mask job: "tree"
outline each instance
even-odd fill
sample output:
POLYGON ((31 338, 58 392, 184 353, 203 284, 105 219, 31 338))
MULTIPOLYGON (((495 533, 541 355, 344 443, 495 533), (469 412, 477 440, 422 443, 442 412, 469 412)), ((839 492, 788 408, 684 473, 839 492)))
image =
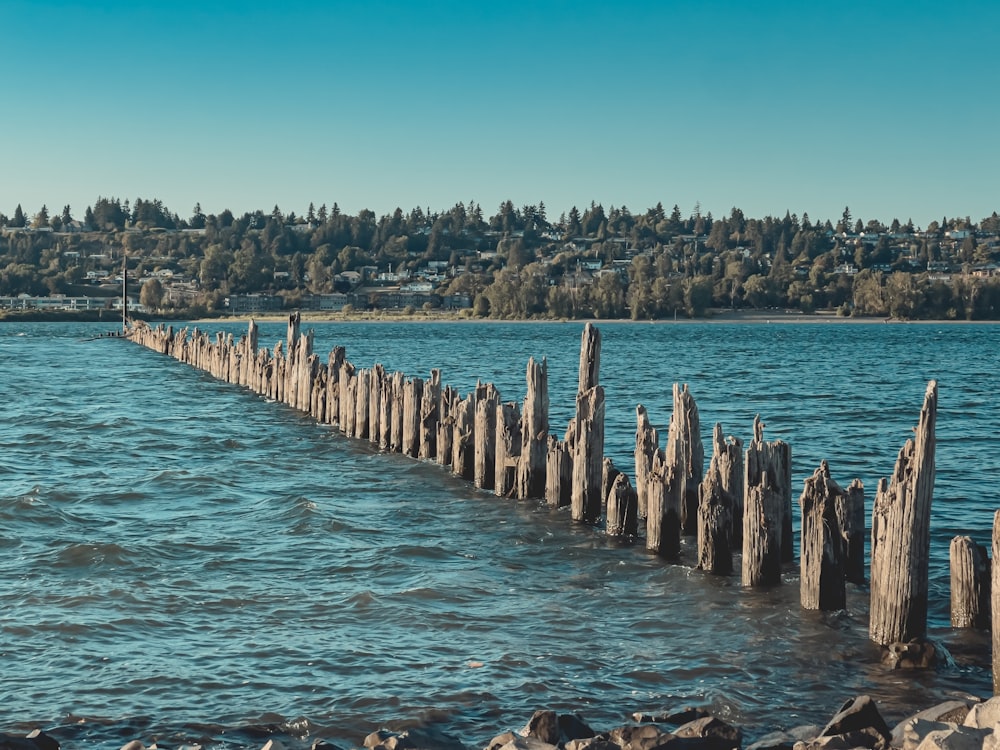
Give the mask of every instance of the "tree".
POLYGON ((142 285, 140 293, 140 304, 144 306, 147 310, 156 310, 161 306, 164 292, 161 282, 158 278, 154 277, 145 281, 142 285))
POLYGON ((46 205, 43 204, 38 213, 36 214, 32 223, 32 227, 36 229, 50 226, 49 225, 49 213, 46 205))
POLYGON ((26 227, 27 219, 19 203, 16 208, 13 216, 9 222, 9 226, 15 228, 21 228, 26 227))

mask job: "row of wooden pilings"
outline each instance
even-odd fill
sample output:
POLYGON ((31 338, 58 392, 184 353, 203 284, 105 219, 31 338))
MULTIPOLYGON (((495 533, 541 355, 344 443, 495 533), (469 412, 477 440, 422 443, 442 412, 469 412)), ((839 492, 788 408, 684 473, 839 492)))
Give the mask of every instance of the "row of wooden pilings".
MULTIPOLYGON (((289 317, 286 339, 271 350, 258 347, 259 329, 252 320, 245 336, 222 335, 137 324, 127 334, 134 341, 338 427, 345 436, 371 441, 381 449, 439 463, 482 489, 515 499, 541 498, 552 507, 570 506, 572 520, 602 526, 606 534, 644 539, 647 549, 670 560, 680 558, 683 535, 697 536, 697 567, 718 574, 733 573, 734 549, 741 550, 741 575, 744 586, 775 586, 794 559, 790 445, 781 441, 765 441, 760 417, 754 420, 752 440, 747 445, 714 426, 711 458, 706 472, 698 409, 687 386, 673 386, 673 412, 663 448, 644 406, 638 405, 635 453, 635 486, 604 454, 605 391, 599 383, 601 336, 589 322, 582 333, 575 415, 561 440, 549 431, 547 361, 528 360, 524 403, 504 402, 494 385, 480 383, 466 396, 443 384, 436 368, 427 380, 388 372, 380 365, 359 370, 346 359, 344 347, 334 347, 324 365, 313 351, 313 332, 301 334, 298 312, 289 317)), ((933 492, 937 382, 929 382, 915 435, 900 450, 892 477, 880 481, 875 497, 871 529, 870 638, 881 647, 925 639, 927 624, 930 501, 933 492)), ((844 609, 848 582, 865 583, 865 510, 863 485, 857 478, 843 490, 832 478, 825 460, 805 482, 801 500, 800 598, 804 609, 844 609)), ((952 542, 952 605, 953 625, 1000 628, 990 617, 990 567, 984 549, 963 536, 952 542)), ((993 540, 1000 532, 999 511, 993 540)))

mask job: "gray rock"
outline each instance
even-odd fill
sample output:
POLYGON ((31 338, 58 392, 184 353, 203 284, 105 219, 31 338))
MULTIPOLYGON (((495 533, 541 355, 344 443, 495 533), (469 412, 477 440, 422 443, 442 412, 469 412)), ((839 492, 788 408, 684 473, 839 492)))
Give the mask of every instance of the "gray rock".
POLYGON ((520 734, 526 737, 533 737, 552 745, 558 745, 560 741, 560 730, 556 713, 548 710, 538 710, 532 715, 527 724, 520 734))
POLYGON ((35 743, 39 750, 59 750, 60 746, 58 741, 41 730, 36 728, 25 737, 35 743))
POLYGON ((929 641, 915 640, 907 643, 898 642, 889 645, 883 653, 882 662, 893 669, 924 669, 934 666, 936 659, 936 647, 929 641))
POLYGON ((483 750, 497 750, 515 739, 516 735, 512 732, 508 731, 493 738, 483 750))
POLYGON ((375 748, 391 737, 395 736, 394 733, 384 729, 379 729, 365 737, 362 745, 366 748, 375 748))
POLYGON ((560 714, 558 718, 558 724, 561 735, 564 742, 581 739, 595 738, 595 733, 591 727, 585 723, 579 715, 575 714, 560 714))
POLYGON ((565 743, 564 750, 621 750, 618 745, 605 738, 597 737, 583 738, 570 740, 565 743))
POLYGON ((687 723, 681 726, 674 731, 675 736, 683 738, 699 738, 712 741, 707 743, 703 743, 706 748, 717 748, 724 750, 731 748, 740 748, 742 744, 742 731, 735 727, 715 717, 707 716, 687 723))
POLYGON ((930 732, 917 747, 917 750, 982 750, 986 739, 993 734, 992 730, 976 728, 967 726, 958 726, 954 728, 937 730, 930 732))
MULTIPOLYGON (((953 729, 957 727, 956 723, 943 722, 920 718, 916 718, 906 723, 901 734, 901 743, 892 745, 906 750, 913 750, 920 745, 924 738, 932 732, 953 729)), ((893 743, 897 742, 894 735, 893 743)))
MULTIPOLYGON (((863 732, 870 735, 877 740, 881 740, 883 744, 888 745, 891 739, 891 733, 886 723, 880 714, 873 700, 868 695, 862 695, 846 702, 839 712, 834 716, 821 733, 825 737, 863 732)), ((862 744, 858 746, 875 747, 875 743, 869 744, 862 744)))
POLYGON ((145 750, 145 746, 141 741, 137 740, 133 740, 122 746, 121 750, 145 750))
POLYGON ((875 748, 884 746, 884 741, 880 740, 868 732, 857 731, 844 734, 821 736, 811 740, 796 742, 793 750, 857 750, 861 748, 875 748))
MULTIPOLYGON (((456 738, 434 727, 428 726, 420 726, 411 728, 401 733, 398 738, 398 743, 405 743, 405 748, 414 748, 418 750, 466 750, 464 744, 456 738)), ((402 747, 402 744, 397 744, 397 747, 402 747)))
POLYGON ((532 737, 526 737, 515 735, 511 741, 501 747, 500 750, 558 750, 557 746, 537 739, 532 737))
POLYGON ((962 723, 966 726, 978 728, 987 728, 991 729, 998 723, 1000 723, 1000 697, 992 697, 984 702, 973 705, 965 719, 962 723))
POLYGON ((908 724, 918 719, 935 722, 943 722, 957 724, 963 723, 973 703, 972 701, 952 700, 937 705, 919 712, 903 720, 892 729, 892 747, 902 747, 904 729, 908 724))

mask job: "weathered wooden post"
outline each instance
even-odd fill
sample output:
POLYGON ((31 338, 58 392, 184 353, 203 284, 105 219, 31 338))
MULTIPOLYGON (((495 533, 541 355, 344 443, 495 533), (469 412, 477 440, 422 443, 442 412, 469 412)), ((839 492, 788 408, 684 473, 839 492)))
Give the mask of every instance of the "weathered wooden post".
POLYGON ((403 449, 404 416, 403 411, 404 403, 405 375, 399 371, 393 372, 391 392, 392 401, 389 413, 391 421, 389 449, 393 452, 402 453, 403 449))
POLYGON ((907 441, 899 453, 891 480, 881 479, 875 497, 872 521, 870 635, 872 641, 882 646, 924 638, 926 634, 931 505, 935 475, 935 431, 938 393, 937 382, 933 380, 928 385, 915 437, 907 441))
POLYGON ((708 471, 699 486, 698 526, 697 531, 698 555, 698 568, 720 575, 727 575, 733 571, 733 513, 735 499, 729 488, 735 464, 742 470, 742 455, 737 448, 738 461, 734 461, 732 446, 725 442, 720 422, 715 424, 713 435, 713 453, 708 471))
POLYGON ((477 488, 492 490, 495 484, 496 436, 496 420, 497 408, 500 403, 500 394, 492 384, 477 384, 475 396, 474 453, 474 484, 477 488))
POLYGON ((522 440, 521 431, 521 417, 518 402, 508 402, 497 405, 495 421, 496 425, 494 491, 496 495, 504 497, 514 497, 522 440))
POLYGON ((838 499, 838 517, 841 529, 845 539, 845 577, 848 582, 862 584, 866 583, 865 546, 866 520, 865 515, 864 486, 860 479, 855 478, 847 488, 845 494, 838 499))
POLYGON ((994 516, 991 546, 992 553, 991 576, 991 633, 993 690, 994 695, 1000 695, 1000 510, 996 510, 994 516))
POLYGON ((636 494, 632 487, 627 474, 617 472, 607 496, 606 524, 605 529, 607 535, 619 537, 636 537, 638 532, 637 505, 636 494))
POLYGON ((648 478, 646 530, 646 549, 667 559, 675 560, 680 556, 681 536, 681 525, 680 518, 682 497, 681 492, 681 482, 674 464, 671 463, 665 451, 659 448, 654 455, 648 478))
POLYGON ((431 369, 431 378, 424 382, 420 403, 419 434, 419 457, 428 460, 436 459, 437 453, 437 443, 438 423, 440 419, 441 384, 440 369, 431 369))
POLYGON ((843 505, 846 493, 831 477, 828 463, 824 460, 811 477, 806 479, 800 501, 802 517, 800 593, 801 606, 805 609, 816 610, 837 610, 846 608, 846 534, 841 524, 843 514, 838 512, 843 505))
POLYGON ((346 355, 344 346, 336 346, 331 351, 328 358, 327 371, 327 414, 326 421, 330 424, 340 424, 340 380, 346 361, 346 355))
POLYGON ((543 497, 545 492, 549 402, 547 382, 547 361, 544 357, 539 364, 531 357, 528 362, 526 375, 527 393, 525 397, 520 429, 521 439, 515 496, 522 499, 543 497))
POLYGON ((374 444, 381 445, 382 427, 381 411, 383 403, 382 398, 382 392, 385 385, 386 375, 384 366, 380 364, 375 364, 369 374, 368 394, 369 398, 369 410, 368 419, 369 441, 374 444))
POLYGON ((415 377, 404 382, 403 393, 402 453, 413 458, 418 458, 420 451, 421 423, 421 414, 424 386, 422 378, 415 377))
POLYGON ((600 494, 603 463, 605 400, 604 389, 598 383, 600 360, 601 338, 599 330, 588 321, 582 335, 579 370, 579 379, 576 403, 575 432, 573 442, 573 481, 571 507, 571 515, 574 521, 596 523, 600 518, 603 499, 600 494))
POLYGON ((440 418, 438 422, 436 445, 437 454, 435 459, 440 466, 451 466, 453 458, 453 446, 456 408, 459 399, 458 394, 451 386, 445 386, 442 391, 440 403, 440 418))
POLYGON ((372 370, 362 368, 358 370, 354 379, 354 388, 355 408, 353 437, 364 440, 369 439, 370 389, 372 370))
POLYGON ((781 582, 781 564, 784 558, 782 550, 785 539, 785 527, 791 528, 788 499, 791 492, 790 466, 791 462, 790 446, 782 441, 763 442, 763 424, 757 414, 754 421, 754 438, 746 450, 745 463, 742 580, 744 586, 774 585, 781 582))
POLYGON ((652 426, 649 419, 647 409, 640 403, 636 408, 637 421, 635 454, 635 474, 637 502, 637 514, 640 519, 645 519, 647 515, 647 504, 649 477, 654 456, 658 448, 658 433, 652 426))
POLYGON ((968 628, 987 629, 990 624, 990 560, 986 549, 967 536, 957 536, 952 539, 950 546, 950 603, 951 625, 956 628, 968 628))
POLYGON ((474 476, 475 456, 475 448, 476 442, 474 434, 475 424, 475 394, 471 394, 457 403, 454 410, 454 432, 452 442, 452 457, 451 461, 452 471, 455 475, 467 480, 473 480, 474 476))
POLYGON ((549 435, 547 443, 545 481, 545 496, 546 504, 553 508, 563 507, 571 504, 572 484, 572 452, 566 442, 560 440, 554 435, 549 435))
POLYGON ((682 462, 683 482, 682 523, 684 533, 690 535, 696 534, 698 521, 699 489, 704 475, 704 448, 700 433, 700 419, 696 403, 686 384, 680 387, 676 382, 673 386, 673 414, 672 423, 680 434, 679 446, 681 450, 680 458, 682 462))

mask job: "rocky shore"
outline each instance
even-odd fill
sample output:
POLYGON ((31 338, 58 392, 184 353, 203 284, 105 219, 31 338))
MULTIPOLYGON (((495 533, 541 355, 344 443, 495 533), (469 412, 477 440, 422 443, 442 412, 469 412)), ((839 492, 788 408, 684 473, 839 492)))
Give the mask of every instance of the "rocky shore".
MULTIPOLYGON (((769 734, 746 746, 741 729, 694 707, 663 715, 634 714, 630 723, 605 731, 594 730, 578 715, 536 710, 523 728, 498 734, 481 750, 852 750, 857 747, 878 750, 1000 750, 1000 697, 982 701, 971 698, 950 700, 914 714, 893 727, 888 726, 871 697, 863 695, 847 701, 825 726, 809 725, 769 734)), ((369 734, 362 743, 365 750, 472 750, 475 746, 428 726, 397 732, 381 730, 369 734)), ((71 745, 62 748, 55 729, 50 733, 37 729, 23 737, 0 733, 0 750, 73 750, 71 745)), ((121 750, 202 750, 201 744, 185 744, 169 747, 135 738, 121 746, 121 750)), ((286 738, 272 738, 250 750, 294 750, 291 741, 286 738)), ((348 750, 323 738, 304 742, 301 746, 313 750, 348 750)))

